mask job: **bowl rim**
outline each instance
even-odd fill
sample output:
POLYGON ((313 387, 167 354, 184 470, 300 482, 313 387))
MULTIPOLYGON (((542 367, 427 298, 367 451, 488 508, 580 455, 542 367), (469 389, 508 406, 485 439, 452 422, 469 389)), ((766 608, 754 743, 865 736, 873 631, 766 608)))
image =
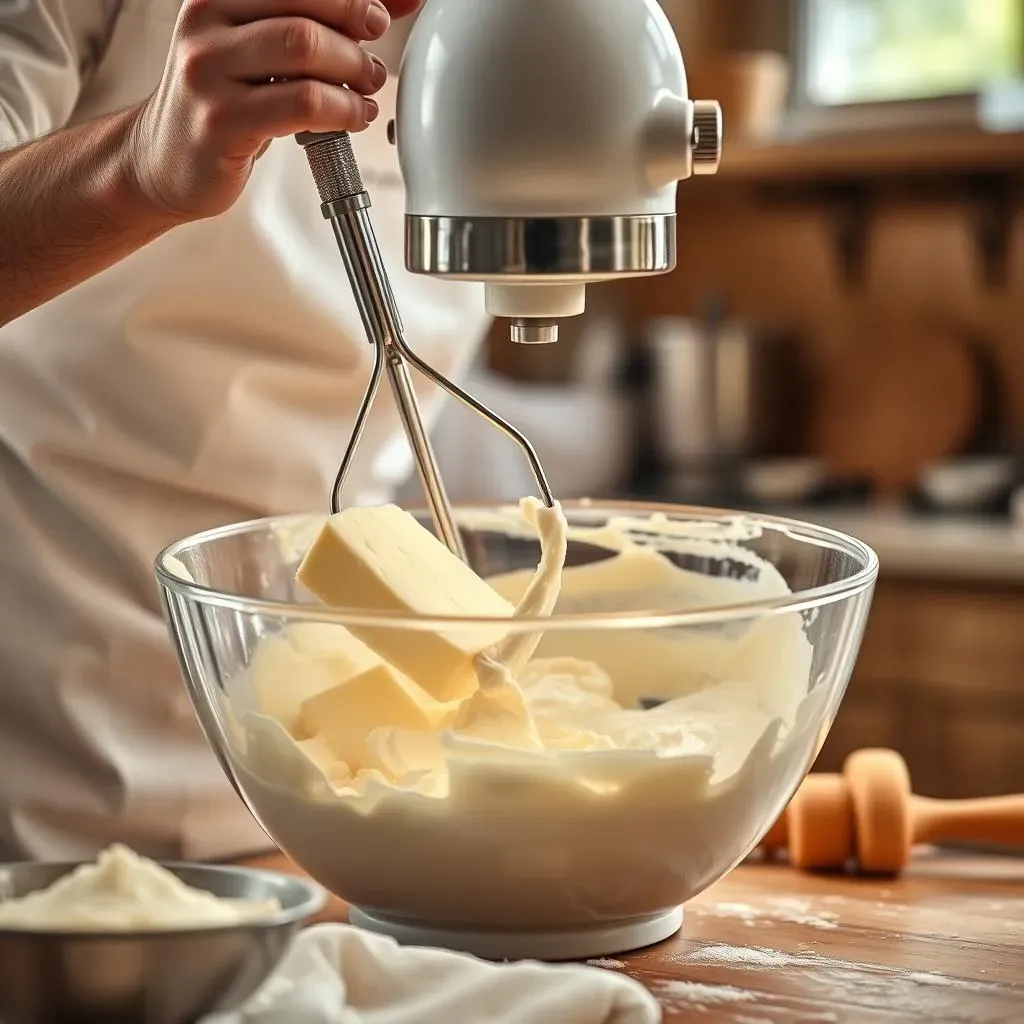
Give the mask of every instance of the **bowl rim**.
MULTIPOLYGON (((197 532, 165 547, 155 558, 155 573, 162 589, 195 603, 256 616, 267 616, 290 622, 331 624, 359 628, 384 628, 435 632, 500 627, 510 635, 538 630, 550 631, 663 629, 706 626, 817 609, 847 599, 869 589, 877 579, 880 564, 875 550, 855 537, 830 528, 790 518, 759 513, 663 503, 582 499, 560 503, 565 511, 663 514, 682 519, 713 521, 746 520, 806 543, 841 551, 861 562, 861 567, 849 577, 787 595, 692 609, 562 613, 549 616, 425 616, 382 610, 351 609, 249 597, 217 590, 179 577, 166 563, 187 548, 250 532, 254 527, 271 523, 284 527, 328 519, 328 513, 302 513, 257 518, 197 532)), ((512 506, 463 503, 454 507, 471 512, 512 506)))
MULTIPOLYGON (((171 860, 153 861, 180 878, 179 872, 196 872, 209 875, 257 877, 280 884, 285 882, 303 891, 304 895, 297 904, 270 915, 227 924, 203 926, 149 928, 145 929, 58 929, 0 926, 0 940, 67 940, 152 941, 171 938, 194 938, 247 930, 266 930, 299 925, 324 909, 328 895, 322 886, 298 875, 261 868, 171 860)), ((95 859, 74 861, 17 861, 0 863, 0 872, 45 868, 60 872, 54 881, 81 867, 95 864, 95 859)), ((202 885, 191 882, 192 887, 202 889, 202 885)))

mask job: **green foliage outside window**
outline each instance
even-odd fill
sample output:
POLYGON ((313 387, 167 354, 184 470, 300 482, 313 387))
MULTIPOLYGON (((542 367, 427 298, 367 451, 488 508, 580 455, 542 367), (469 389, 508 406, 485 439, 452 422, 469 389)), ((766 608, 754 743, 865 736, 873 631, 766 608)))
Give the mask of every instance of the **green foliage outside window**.
POLYGON ((818 103, 848 103, 921 98, 975 92, 994 80, 1018 76, 1024 66, 1024 0, 804 0, 808 20, 807 57, 807 87, 809 98, 818 103))

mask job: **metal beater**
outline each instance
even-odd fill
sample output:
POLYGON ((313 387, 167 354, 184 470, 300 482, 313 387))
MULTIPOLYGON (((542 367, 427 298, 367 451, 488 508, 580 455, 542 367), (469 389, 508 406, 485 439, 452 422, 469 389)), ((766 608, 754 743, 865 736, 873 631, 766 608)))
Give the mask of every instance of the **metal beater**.
POLYGON ((542 500, 550 507, 555 501, 537 454, 529 440, 516 428, 420 358, 405 341, 403 325, 369 214, 371 200, 363 184, 348 132, 332 134, 301 134, 296 139, 304 148, 322 204, 323 216, 331 222, 368 339, 375 349, 371 373, 331 495, 331 510, 336 513, 341 509, 341 493, 383 376, 386 372, 438 533, 450 550, 465 561, 465 552, 414 390, 409 370, 410 365, 439 387, 480 414, 521 447, 530 465, 542 500))
MULTIPOLYGON (((427 0, 408 39, 398 85, 397 117, 389 127, 406 186, 405 265, 410 272, 459 281, 483 282, 487 311, 511 322, 511 341, 533 345, 557 341, 559 319, 583 313, 589 283, 670 272, 676 265, 676 185, 686 177, 716 173, 721 156, 722 118, 717 102, 689 100, 681 47, 657 0, 427 0)), ((550 506, 554 499, 533 446, 519 431, 423 361, 409 348, 369 216, 370 199, 364 188, 348 133, 298 135, 341 251, 368 338, 374 347, 374 366, 332 494, 332 510, 339 510, 341 490, 386 369, 440 538, 462 558, 465 554, 411 383, 409 366, 486 418, 520 446, 529 461, 542 499, 550 506)))

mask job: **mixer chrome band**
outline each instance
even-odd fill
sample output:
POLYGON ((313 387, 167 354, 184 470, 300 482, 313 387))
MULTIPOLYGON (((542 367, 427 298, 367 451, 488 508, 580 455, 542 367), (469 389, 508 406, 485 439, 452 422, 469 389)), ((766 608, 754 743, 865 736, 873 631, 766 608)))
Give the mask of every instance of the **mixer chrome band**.
POLYGON ((641 275, 670 272, 676 265, 676 218, 675 214, 589 218, 457 218, 410 215, 406 217, 406 268, 413 273, 454 276, 471 275, 476 279, 487 276, 641 275))

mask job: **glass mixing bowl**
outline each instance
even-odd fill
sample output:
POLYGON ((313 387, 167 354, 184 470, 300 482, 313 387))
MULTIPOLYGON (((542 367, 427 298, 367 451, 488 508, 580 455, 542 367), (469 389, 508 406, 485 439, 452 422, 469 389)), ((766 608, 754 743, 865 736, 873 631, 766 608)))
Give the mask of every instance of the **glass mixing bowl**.
MULTIPOLYGON (((599 956, 657 942, 679 929, 683 906, 751 852, 782 811, 813 762, 836 715, 859 649, 877 573, 877 559, 868 546, 826 528, 768 517, 666 506, 581 503, 565 507, 571 530, 562 594, 554 615, 546 619, 467 619, 326 608, 302 590, 294 573, 325 516, 270 519, 218 529, 180 541, 162 553, 156 564, 166 615, 197 715, 231 782, 270 838, 312 877, 351 905, 354 922, 404 940, 463 949, 488 957, 574 958, 599 956), (427 633, 480 639, 524 632, 543 634, 531 666, 537 714, 557 704, 558 751, 512 751, 484 743, 450 745, 442 770, 395 785, 372 773, 353 790, 306 731, 300 702, 368 666, 369 648, 353 642, 418 644, 427 633), (594 740, 596 707, 607 708, 610 695, 620 707, 614 750, 594 740), (576 679, 574 712, 567 717, 563 682, 576 679)), ((473 567, 510 600, 517 600, 539 559, 539 545, 517 509, 458 509, 473 567)), ((360 708, 352 713, 352 731, 371 729, 360 708)))

